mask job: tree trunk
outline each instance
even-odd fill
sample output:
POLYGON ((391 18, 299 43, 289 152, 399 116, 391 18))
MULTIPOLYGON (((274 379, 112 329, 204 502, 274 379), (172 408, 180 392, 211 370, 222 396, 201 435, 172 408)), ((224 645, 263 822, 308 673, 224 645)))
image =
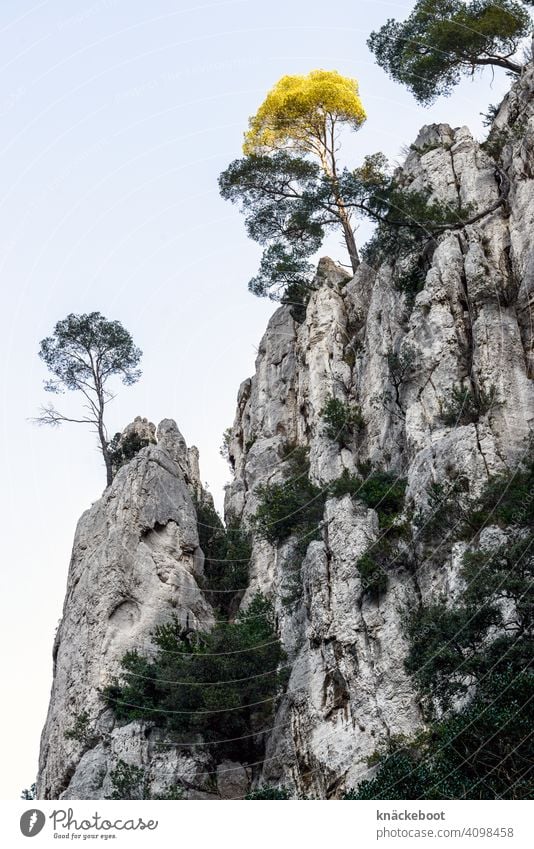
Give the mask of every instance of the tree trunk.
POLYGON ((109 487, 113 480, 113 473, 111 461, 107 447, 107 442, 101 442, 101 446, 105 464, 106 468, 106 486, 109 487))
POLYGON ((100 421, 98 428, 99 439, 101 450, 104 460, 106 471, 106 487, 110 486, 113 480, 113 473, 110 455, 109 456, 108 445, 103 429, 102 423, 100 421))
POLYGON ((99 379, 97 382, 97 389, 99 404, 97 427, 98 435, 101 449, 106 469, 106 487, 110 486, 113 480, 113 471, 108 448, 108 443, 104 421, 104 416, 105 400, 99 379))
POLYGON ((334 142, 332 139, 332 147, 330 150, 324 142, 324 148, 320 156, 322 167, 324 172, 331 181, 339 220, 342 227, 344 239, 349 255, 352 269, 355 274, 360 264, 360 261, 353 229, 350 222, 350 217, 342 197, 339 193, 339 184, 334 150, 333 148, 334 142))
POLYGON ((337 199, 337 204, 345 241, 349 255, 353 272, 356 273, 357 270, 360 264, 360 260, 353 230, 351 226, 349 215, 341 199, 337 199))

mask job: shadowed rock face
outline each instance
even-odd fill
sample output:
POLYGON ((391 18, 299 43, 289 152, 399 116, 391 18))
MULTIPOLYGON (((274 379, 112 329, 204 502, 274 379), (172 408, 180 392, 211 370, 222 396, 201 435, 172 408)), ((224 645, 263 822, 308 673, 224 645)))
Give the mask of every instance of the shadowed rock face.
MULTIPOLYGON (((158 427, 157 444, 143 449, 119 473, 100 501, 82 516, 76 531, 62 622, 54 645, 54 680, 48 718, 43 732, 38 791, 45 798, 101 798, 109 793, 111 765, 119 758, 145 768, 155 793, 169 783, 185 783, 196 798, 233 798, 245 795, 250 782, 280 784, 300 794, 326 798, 339 796, 367 773, 366 759, 390 736, 417 732, 423 725, 417 696, 402 667, 406 649, 400 612, 443 591, 452 598, 457 590, 461 545, 420 559, 416 569, 392 568, 386 591, 373 598, 364 593, 356 561, 381 533, 376 512, 348 496, 326 501, 322 538, 310 543, 296 578, 291 539, 278 546, 254 539, 250 584, 242 605, 259 589, 273 598, 279 631, 291 665, 289 684, 267 743, 265 764, 253 774, 240 763, 211 764, 207 755, 192 755, 158 746, 158 732, 137 722, 118 727, 98 696, 98 688, 109 681, 126 649, 149 649, 149 631, 175 613, 193 628, 208 629, 214 622, 213 612, 198 584, 203 562, 192 495, 203 498, 196 449, 188 449, 174 422, 166 420, 158 427), (84 745, 64 737, 82 709, 90 714, 93 737, 84 745), (291 574, 300 589, 293 605, 283 604, 284 589, 291 574)), ((507 204, 474 224, 441 235, 412 311, 393 282, 393 269, 386 264, 374 270, 363 264, 351 279, 328 258, 318 263, 317 284, 302 325, 295 323, 287 306, 275 311, 260 345, 255 375, 241 385, 229 449, 236 473, 226 493, 226 515, 247 523, 258 507, 257 486, 284 480, 289 467, 281 449, 291 443, 308 448, 312 481, 321 485, 368 463, 407 478, 407 505, 416 512, 426 506, 429 484, 462 479, 470 494, 478 495, 489 476, 515 466, 525 453, 534 422, 534 245, 534 183, 530 165, 534 160, 534 71, 530 66, 502 104, 495 125, 510 135, 501 160, 510 185, 507 204), (444 405, 460 382, 494 394, 494 404, 474 423, 452 427, 443 422, 444 405), (359 406, 366 426, 342 448, 326 435, 320 413, 330 396, 359 406)), ((465 129, 436 125, 423 128, 399 175, 406 186, 432 189, 432 199, 486 209, 500 196, 499 176, 493 161, 465 129)))

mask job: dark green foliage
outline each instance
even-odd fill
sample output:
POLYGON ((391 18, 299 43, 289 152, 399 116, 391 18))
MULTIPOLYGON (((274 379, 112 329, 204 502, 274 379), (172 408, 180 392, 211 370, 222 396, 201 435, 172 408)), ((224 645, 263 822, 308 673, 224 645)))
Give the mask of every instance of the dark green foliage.
POLYGON ((449 426, 459 426, 477 422, 488 412, 497 405, 495 387, 491 386, 488 392, 482 389, 454 386, 451 392, 451 397, 443 404, 442 413, 442 421, 449 426))
POLYGON ((405 272, 398 271, 394 277, 394 284, 396 289, 405 295, 407 308, 412 311, 417 294, 423 290, 426 278, 426 273, 420 261, 414 258, 413 264, 407 268, 405 272))
POLYGON ((318 538, 324 507, 324 495, 321 489, 313 484, 307 478, 302 480, 292 479, 282 484, 263 485, 257 490, 260 503, 254 519, 255 529, 263 537, 273 543, 283 541, 296 532, 309 540, 318 538))
POLYGON ((483 150, 487 153, 498 163, 501 159, 504 147, 509 144, 513 144, 522 140, 528 129, 528 124, 526 120, 518 120, 512 127, 508 126, 502 127, 492 127, 485 142, 481 146, 483 150))
POLYGON ((24 800, 34 800, 37 798, 36 793, 36 785, 34 782, 29 789, 23 789, 20 798, 24 800))
POLYGON ((129 764, 120 758, 111 773, 112 794, 104 798, 111 800, 183 800, 183 789, 176 785, 168 785, 162 794, 153 795, 150 790, 150 784, 145 770, 141 767, 129 764))
POLYGON ((89 314, 76 315, 71 314, 55 325, 54 334, 42 340, 40 344, 39 356, 53 376, 51 380, 45 381, 45 390, 56 394, 63 393, 67 390, 79 392, 83 398, 81 412, 77 415, 67 416, 51 405, 44 406, 36 419, 36 423, 57 426, 64 422, 72 422, 91 425, 97 434, 100 448, 105 463, 107 485, 112 484, 113 470, 104 418, 105 406, 115 397, 107 385, 111 378, 118 377, 124 385, 131 385, 139 379, 141 372, 138 366, 142 353, 134 344, 131 336, 118 321, 109 321, 97 311, 89 314))
POLYGON ((407 627, 407 635, 411 646, 406 661, 406 668, 414 677, 418 684, 419 689, 442 707, 449 708, 454 698, 467 692, 474 669, 478 668, 480 651, 489 628, 499 623, 498 611, 486 602, 479 607, 465 604, 449 610, 443 600, 432 605, 421 608, 410 616, 407 627))
POLYGON ((72 727, 66 730, 64 736, 68 739, 73 739, 85 745, 90 743, 92 736, 90 729, 90 721, 89 714, 85 711, 83 711, 76 716, 72 727))
POLYGON ((368 44, 378 63, 393 79, 407 86, 419 102, 427 105, 440 95, 448 95, 464 74, 474 74, 476 69, 488 65, 499 66, 515 73, 520 72, 520 65, 512 59, 522 40, 532 29, 531 19, 523 3, 512 0, 474 0, 466 3, 462 0, 419 0, 406 20, 400 23, 390 18, 381 29, 371 34, 368 44))
POLYGON ((357 568, 360 574, 363 592, 374 596, 386 591, 388 580, 387 575, 383 568, 374 556, 366 552, 357 562, 357 568))
POLYGON ((251 800, 290 800, 291 797, 286 789, 279 787, 269 786, 267 787, 263 787, 248 794, 244 799, 251 800))
POLYGON ((127 763, 120 759, 112 771, 110 776, 113 789, 111 795, 105 798, 112 800, 141 800, 150 798, 149 786, 144 769, 127 763))
POLYGON ((315 201, 320 174, 319 166, 300 157, 282 152, 269 156, 250 155, 232 162, 219 178, 220 193, 224 199, 241 204, 249 237, 261 244, 282 240, 286 243, 298 245, 309 254, 314 253, 320 245, 324 234, 324 216, 316 207, 315 201))
POLYGON ((334 179, 323 174, 318 166, 302 158, 282 152, 269 156, 248 156, 231 164, 220 178, 220 190, 224 198, 241 204, 249 236, 265 247, 258 274, 248 284, 253 293, 291 303, 296 320, 301 321, 314 284, 309 259, 319 248, 328 231, 340 225, 340 199, 346 215, 356 214, 371 218, 378 226, 375 234, 362 251, 362 256, 371 266, 385 260, 394 263, 402 261, 403 267, 394 275, 398 286, 411 297, 426 272, 425 266, 438 235, 451 227, 462 227, 474 212, 470 205, 453 205, 430 201, 431 190, 409 190, 400 184, 393 174, 384 155, 379 153, 366 157, 362 166, 353 170, 339 170, 334 179))
POLYGON ((236 520, 230 520, 225 528, 217 512, 208 500, 203 500, 196 503, 199 544, 205 556, 204 571, 208 595, 213 606, 222 614, 228 614, 236 594, 242 593, 247 586, 251 551, 250 537, 243 531, 236 520))
POLYGON ((431 484, 427 493, 428 501, 428 509, 418 511, 413 518, 413 523, 417 531, 417 538, 420 542, 429 543, 439 537, 441 541, 449 534, 454 534, 453 539, 461 535, 464 525, 465 516, 469 513, 470 500, 466 493, 468 489, 468 482, 462 478, 452 482, 431 484))
POLYGON ((224 431, 223 436, 223 440, 219 452, 222 457, 227 461, 233 470, 235 463, 234 457, 230 455, 230 445, 232 437, 232 428, 230 427, 224 431))
POLYGON ((521 468, 493 477, 487 484, 479 500, 470 505, 470 509, 465 511, 465 519, 466 533, 471 534, 490 524, 497 524, 504 527, 508 525, 532 526, 534 522, 534 461, 530 455, 521 468))
POLYGON ((413 350, 409 348, 405 348, 401 351, 391 351, 387 354, 387 358, 391 381, 396 389, 399 389, 402 385, 408 381, 410 375, 413 370, 415 361, 415 354, 413 350))
POLYGON ((250 281, 249 288, 254 294, 295 303, 295 315, 300 317, 312 288, 312 265, 306 260, 319 249, 327 229, 337 223, 335 202, 331 196, 332 189, 321 175, 319 166, 303 158, 280 151, 270 156, 251 155, 235 161, 220 175, 219 185, 222 198, 241 205, 249 237, 265 246, 258 275, 250 281))
POLYGON ((115 434, 108 445, 108 451, 113 471, 114 476, 120 468, 130 462, 139 451, 151 444, 156 444, 156 439, 144 438, 134 432, 127 434, 123 439, 121 432, 115 434))
POLYGON ((379 771, 373 779, 362 782, 349 798, 376 799, 391 798, 450 799, 475 798, 534 799, 534 749, 531 728, 531 704, 534 697, 534 677, 532 673, 534 610, 534 465, 530 458, 521 469, 490 481, 478 502, 463 510, 460 526, 464 529, 497 522, 509 527, 510 542, 490 550, 478 548, 465 553, 460 576, 462 590, 452 607, 444 597, 407 615, 406 624, 409 647, 405 666, 418 685, 430 724, 428 733, 415 740, 397 743, 378 757, 379 771))
POLYGON ((356 790, 346 793, 343 798, 347 800, 371 800, 404 798, 409 799, 424 799, 430 777, 429 770, 422 764, 417 769, 417 763, 410 752, 401 751, 388 752, 384 757, 384 761, 376 778, 362 781, 356 790))
POLYGON ((379 517, 384 520, 397 514, 403 509, 406 480, 393 473, 376 471, 369 475, 362 483, 358 496, 367 506, 377 510, 379 517))
POLYGON ((460 712, 434 724, 427 737, 385 753, 381 759, 381 766, 375 778, 362 782, 356 791, 345 798, 365 799, 534 799, 534 751, 532 743, 530 704, 534 695, 533 675, 525 671, 518 674, 493 674, 479 690, 474 700, 460 712))
POLYGON ((348 494, 361 500, 369 507, 375 509, 378 513, 381 526, 390 524, 393 518, 402 511, 404 504, 404 497, 406 486, 406 480, 390 472, 377 471, 371 472, 363 479, 351 475, 345 471, 342 476, 328 485, 328 494, 334 497, 342 497, 348 494))
POLYGON ((491 127, 493 124, 496 118, 500 108, 500 104, 496 105, 492 104, 488 106, 486 113, 480 113, 482 117, 482 122, 485 127, 491 127))
POLYGON ((325 424, 325 435, 337 443, 342 447, 349 445, 355 434, 358 430, 364 427, 365 423, 359 407, 344 402, 331 396, 321 411, 320 415, 325 424))
POLYGON ((471 539, 485 526, 495 524, 505 527, 511 525, 530 526, 534 521, 534 462, 529 454, 524 464, 515 470, 492 477, 486 485, 481 495, 477 500, 469 496, 469 481, 465 478, 458 478, 453 482, 445 484, 432 484, 428 493, 429 506, 427 511, 421 512, 414 517, 414 525, 418 527, 417 536, 421 541, 426 542, 451 534, 453 539, 471 539))
POLYGON ((258 273, 248 284, 249 291, 258 296, 266 296, 273 300, 279 300, 283 303, 290 305, 295 316, 302 318, 313 289, 313 265, 305 259, 308 254, 303 252, 300 248, 293 248, 289 249, 282 244, 276 243, 267 247, 263 252, 258 273))
POLYGON ((147 658, 132 650, 123 657, 120 677, 104 690, 104 697, 119 720, 143 719, 165 728, 184 742, 211 743, 220 755, 245 760, 254 760, 261 756, 261 745, 255 742, 251 732, 259 732, 271 723, 275 701, 283 686, 286 677, 278 669, 285 657, 280 642, 275 636, 272 606, 258 593, 245 611, 240 613, 234 623, 219 622, 210 633, 198 633, 183 628, 177 618, 155 629, 152 638, 157 650, 155 656, 147 658))
POLYGON ((324 490, 312 484, 309 478, 309 465, 305 449, 296 449, 292 446, 287 446, 290 477, 282 484, 266 484, 259 487, 257 493, 260 502, 253 521, 258 534, 272 543, 281 542, 293 534, 297 535, 303 545, 319 537, 326 495, 324 490))
POLYGON ((294 278, 288 280, 285 290, 280 299, 281 303, 290 307, 290 312, 294 320, 300 324, 304 322, 306 315, 306 311, 311 295, 314 290, 313 282, 311 278, 302 277, 296 273, 294 278))
POLYGON ((528 634, 534 625, 534 533, 522 532, 518 538, 492 551, 478 550, 465 554, 463 564, 463 575, 466 585, 463 595, 467 606, 478 609, 487 604, 488 600, 513 602, 515 617, 514 625, 519 634, 528 634))
POLYGON ((460 227, 469 220, 474 211, 472 205, 452 205, 430 200, 430 189, 418 190, 408 189, 399 183, 396 175, 391 173, 387 160, 381 152, 365 158, 363 165, 351 172, 343 172, 340 182, 347 205, 375 221, 378 225, 373 236, 362 250, 362 257, 370 266, 377 266, 381 261, 400 265, 394 277, 398 286, 404 276, 425 272, 424 264, 430 257, 438 236, 450 228, 460 227))
POLYGON ((79 390, 82 383, 94 381, 95 370, 105 378, 113 374, 119 376, 125 385, 131 385, 139 379, 140 373, 138 366, 142 353, 134 344, 131 336, 119 322, 108 320, 98 312, 80 315, 70 314, 55 325, 53 336, 43 339, 40 344, 39 356, 54 377, 45 383, 45 390, 55 393, 62 393, 66 390, 79 390))
POLYGON ((363 591, 371 595, 377 595, 387 589, 388 575, 392 570, 406 569, 413 570, 413 556, 408 548, 406 538, 409 533, 409 527, 406 523, 398 524, 390 523, 382 527, 379 537, 371 544, 365 553, 357 562, 357 567, 361 577, 363 591))

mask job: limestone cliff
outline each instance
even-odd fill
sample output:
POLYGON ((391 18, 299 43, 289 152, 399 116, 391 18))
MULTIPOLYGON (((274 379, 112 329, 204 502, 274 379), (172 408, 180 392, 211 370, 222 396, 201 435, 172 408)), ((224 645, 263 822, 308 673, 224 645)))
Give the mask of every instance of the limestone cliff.
POLYGON ((374 270, 363 263, 353 279, 327 259, 320 261, 314 290, 303 323, 296 323, 287 305, 275 311, 260 345, 254 376, 242 383, 228 450, 235 476, 226 491, 225 517, 253 530, 250 584, 240 604, 243 608, 258 588, 274 601, 279 632, 288 656, 291 676, 267 738, 264 765, 218 764, 202 750, 164 748, 156 730, 140 721, 118 726, 97 692, 115 671, 120 657, 133 646, 150 651, 149 631, 175 611, 192 629, 210 629, 215 615, 202 589, 203 555, 199 547, 194 498, 202 498, 194 452, 188 451, 174 423, 160 423, 157 440, 121 469, 105 494, 81 519, 76 533, 63 616, 54 647, 54 686, 42 743, 38 791, 41 798, 99 798, 109 793, 110 767, 119 757, 145 768, 155 790, 180 782, 192 797, 224 798, 244 796, 250 785, 281 784, 296 794, 330 799, 355 786, 367 770, 367 759, 385 738, 418 732, 423 722, 418 696, 404 669, 403 610, 443 592, 455 595, 461 543, 455 544, 454 527, 443 529, 431 552, 418 541, 418 527, 412 523, 414 557, 409 567, 402 558, 388 569, 386 589, 377 595, 365 593, 356 560, 382 535, 377 512, 350 495, 327 498, 319 538, 312 539, 297 564, 294 536, 277 545, 258 536, 251 521, 258 507, 258 487, 286 480, 292 451, 308 448, 310 478, 318 487, 369 468, 384 470, 406 480, 405 520, 426 511, 431 484, 454 485, 476 497, 490 476, 515 467, 525 453, 534 427, 534 249, 531 236, 534 225, 534 69, 529 67, 499 108, 493 133, 502 146, 501 167, 467 130, 434 125, 422 129, 398 177, 406 188, 430 188, 434 199, 456 205, 458 199, 480 211, 497 206, 473 224, 444 231, 426 265, 424 285, 411 305, 396 283, 399 271, 386 262, 374 270), (330 397, 360 408, 362 424, 341 446, 326 433, 321 413, 330 397), (459 385, 489 400, 469 423, 449 422, 443 411, 459 385), (75 714, 83 709, 90 715, 91 733, 82 743, 64 736, 75 714), (294 590, 291 604, 284 602, 289 582, 294 590))

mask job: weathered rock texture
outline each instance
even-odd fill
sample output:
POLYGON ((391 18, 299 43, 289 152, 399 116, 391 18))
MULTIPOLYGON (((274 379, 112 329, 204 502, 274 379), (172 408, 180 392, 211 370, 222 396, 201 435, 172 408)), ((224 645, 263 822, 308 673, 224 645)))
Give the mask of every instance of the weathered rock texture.
POLYGON ((110 792, 109 771, 119 758, 148 767, 156 782, 171 784, 178 777, 192 780, 198 767, 188 758, 157 751, 157 734, 136 723, 116 728, 111 711, 104 708, 98 691, 117 673, 119 660, 130 648, 150 652, 149 631, 175 614, 190 628, 210 629, 214 616, 197 583, 203 572, 203 554, 199 547, 194 497, 199 485, 196 455, 193 462, 175 422, 165 419, 158 427, 158 443, 141 450, 128 465, 120 469, 109 490, 81 517, 76 531, 63 614, 54 645, 54 680, 49 711, 42 737, 38 793, 45 798, 100 798, 110 792), (84 711, 90 716, 88 741, 70 739, 64 735, 84 711))
MULTIPOLYGON (((477 495, 490 475, 515 466, 524 454, 534 425, 534 246, 531 238, 534 226, 534 69, 528 68, 502 105, 495 121, 504 141, 503 167, 510 184, 507 202, 475 224, 443 233, 430 261, 424 286, 410 311, 387 263, 375 270, 362 265, 352 280, 326 258, 318 265, 317 286, 302 324, 295 323, 287 306, 276 310, 261 341, 254 377, 242 383, 229 449, 235 477, 226 492, 226 515, 248 523, 257 509, 259 485, 285 480, 288 468, 287 445, 308 447, 312 480, 321 485, 368 465, 407 478, 407 509, 425 510, 430 483, 459 483, 468 494, 477 495), (330 396, 359 406, 366 425, 344 449, 326 435, 320 412, 330 396), (489 409, 473 425, 445 426, 443 408, 460 384, 495 397, 489 409)), ((120 473, 102 499, 82 517, 76 535, 63 617, 54 648, 55 678, 41 753, 39 795, 50 799, 105 796, 113 757, 147 767, 157 788, 182 778, 201 793, 203 760, 157 750, 155 733, 135 722, 120 729, 103 708, 96 689, 117 669, 117 661, 127 648, 147 645, 149 629, 175 611, 197 628, 209 628, 214 617, 196 582, 203 569, 190 490, 199 494, 198 466, 172 422, 159 426, 157 446, 146 448, 120 473), (84 746, 65 739, 64 732, 79 709, 88 709, 95 723, 95 740, 84 746)), ((459 558, 438 545, 431 557, 420 557, 415 570, 391 565, 387 591, 374 598, 363 592, 356 560, 380 535, 377 513, 346 495, 326 502, 321 538, 310 543, 299 571, 294 565, 294 539, 277 547, 255 538, 249 586, 241 605, 259 588, 274 600, 280 634, 291 665, 289 684, 277 710, 263 768, 252 775, 254 784, 282 784, 298 795, 335 799, 367 773, 366 759, 391 735, 415 733, 423 723, 417 696, 405 673, 402 610, 441 591, 454 595, 459 558), (297 584, 296 599, 290 606, 282 602, 288 579, 297 584)), ((498 199, 503 183, 493 160, 464 128, 435 125, 423 128, 399 176, 408 188, 430 187, 434 198, 455 204, 459 198, 482 212, 498 199)), ((210 793, 220 798, 243 796, 252 776, 239 765, 220 765, 210 793)))
MULTIPOLYGON (((375 272, 363 264, 351 281, 329 260, 320 261, 317 292, 312 296, 303 325, 296 325, 287 306, 277 310, 260 345, 255 376, 241 386, 230 448, 236 475, 226 494, 226 514, 248 518, 256 512, 258 485, 283 480, 288 466, 281 449, 288 443, 309 447, 311 478, 323 484, 366 463, 408 479, 407 506, 424 510, 429 484, 461 481, 464 489, 476 497, 490 475, 515 467, 525 452, 534 424, 533 344, 534 248, 532 241, 534 190, 531 169, 534 151, 534 72, 530 68, 503 103, 495 123, 507 142, 502 156, 510 187, 507 203, 472 226, 442 234, 412 312, 393 282, 393 269, 386 264, 375 272), (320 412, 330 396, 360 406, 366 426, 350 447, 342 449, 325 435, 320 412), (476 424, 444 426, 443 409, 459 384, 496 396, 489 410, 476 424)), ((423 724, 417 697, 402 668, 406 649, 401 620, 402 610, 441 591, 452 594, 459 560, 438 549, 432 558, 422 558, 413 574, 392 565, 387 592, 374 599, 363 593, 356 560, 379 535, 377 514, 347 497, 326 502, 322 542, 311 542, 301 569, 302 595, 300 603, 288 609, 281 601, 287 571, 295 568, 288 543, 276 549, 263 541, 255 543, 250 593, 257 588, 274 595, 282 637, 292 660, 291 678, 268 743, 261 783, 286 785, 299 794, 322 798, 339 796, 366 773, 366 759, 391 735, 415 733, 423 724)), ((502 187, 494 161, 464 128, 435 125, 423 128, 399 176, 407 188, 432 188, 432 198, 456 205, 459 198, 481 212, 497 201, 502 187)))

